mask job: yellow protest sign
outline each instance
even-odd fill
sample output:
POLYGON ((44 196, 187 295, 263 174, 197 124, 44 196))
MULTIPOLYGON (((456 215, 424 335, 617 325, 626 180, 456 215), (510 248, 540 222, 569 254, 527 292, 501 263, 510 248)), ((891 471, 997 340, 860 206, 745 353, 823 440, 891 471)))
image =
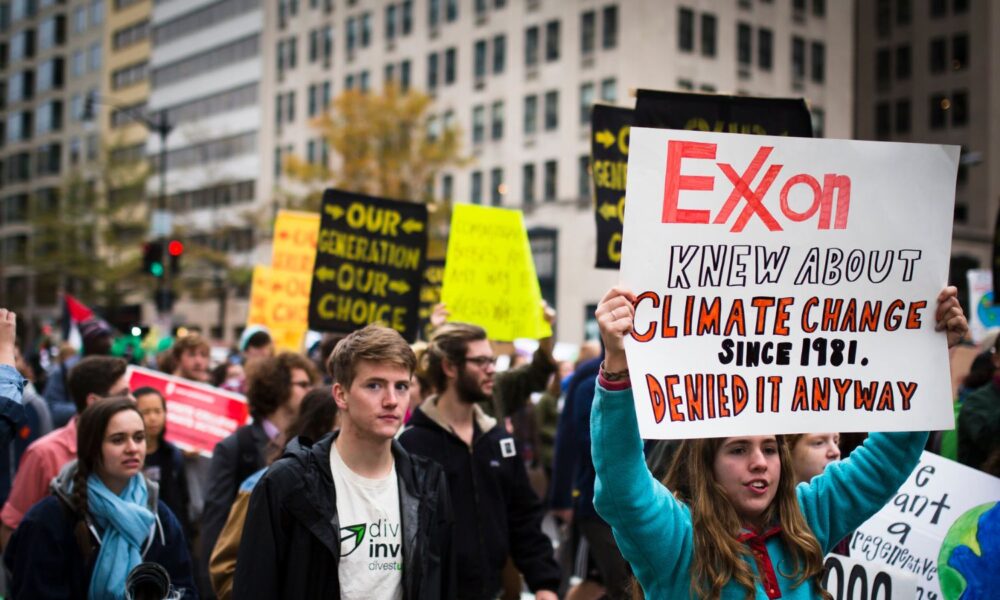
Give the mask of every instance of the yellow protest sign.
POLYGON ((320 218, 318 214, 293 211, 280 210, 275 221, 271 269, 301 273, 311 273, 314 265, 320 218))
POLYGON ((492 340, 509 341, 519 338, 543 338, 551 335, 551 328, 543 318, 540 290, 521 211, 461 204, 453 209, 441 297, 451 314, 448 320, 482 325, 492 340))
POLYGON ((302 350, 302 339, 307 330, 307 317, 311 279, 311 274, 276 270, 265 266, 256 266, 254 270, 248 324, 259 324, 268 328, 277 348, 297 352, 302 350))

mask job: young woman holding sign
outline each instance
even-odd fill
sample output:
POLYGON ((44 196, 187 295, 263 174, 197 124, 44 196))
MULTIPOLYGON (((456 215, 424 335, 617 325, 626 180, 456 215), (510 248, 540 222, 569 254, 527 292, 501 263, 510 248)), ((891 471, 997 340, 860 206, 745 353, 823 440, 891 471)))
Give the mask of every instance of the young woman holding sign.
MULTIPOLYGON (((603 297, 596 313, 606 351, 591 415, 592 453, 597 476, 594 504, 600 515, 611 525, 623 556, 628 560, 647 598, 817 598, 826 596, 819 583, 824 555, 843 537, 884 506, 915 467, 926 440, 926 433, 876 433, 847 460, 827 466, 824 473, 797 487, 790 448, 784 436, 768 435, 682 441, 663 486, 654 480, 645 466, 622 338, 632 331, 635 295, 615 287, 603 297)), ((936 315, 938 330, 946 330, 949 346, 957 344, 969 328, 952 286, 939 294, 936 315)))

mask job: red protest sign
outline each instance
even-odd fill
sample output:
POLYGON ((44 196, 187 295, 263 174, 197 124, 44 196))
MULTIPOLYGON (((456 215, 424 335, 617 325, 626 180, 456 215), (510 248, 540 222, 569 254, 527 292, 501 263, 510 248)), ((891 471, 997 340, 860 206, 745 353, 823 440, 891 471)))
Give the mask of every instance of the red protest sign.
POLYGON ((161 392, 167 402, 167 420, 166 439, 184 449, 199 451, 210 455, 216 444, 247 422, 249 414, 248 406, 243 395, 141 367, 130 367, 127 375, 130 389, 135 390, 142 387, 151 387, 161 392))

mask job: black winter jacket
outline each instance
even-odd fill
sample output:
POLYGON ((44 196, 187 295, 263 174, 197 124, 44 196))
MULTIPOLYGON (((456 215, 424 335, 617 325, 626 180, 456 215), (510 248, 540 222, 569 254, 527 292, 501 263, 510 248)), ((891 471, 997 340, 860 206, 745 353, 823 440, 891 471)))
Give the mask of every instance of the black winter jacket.
POLYGON ((475 406, 474 434, 471 448, 445 425, 436 407, 437 397, 427 399, 415 412, 398 440, 412 454, 427 457, 442 465, 447 474, 449 490, 455 513, 454 544, 456 555, 457 599, 494 599, 501 589, 501 572, 509 554, 533 592, 559 589, 560 570, 554 559, 551 541, 540 529, 545 509, 530 485, 524 463, 510 434, 492 418, 475 406))
MULTIPOLYGON (((238 555, 233 590, 233 598, 259 598, 299 600, 340 598, 338 571, 340 556, 341 534, 330 462, 331 445, 336 437, 335 432, 314 443, 298 437, 286 447, 283 457, 272 465, 252 492, 238 555)), ((451 509, 446 482, 442 469, 427 459, 411 455, 393 440, 392 449, 399 486, 403 541, 403 586, 405 600, 440 600, 454 598, 453 553, 451 543, 451 509)))

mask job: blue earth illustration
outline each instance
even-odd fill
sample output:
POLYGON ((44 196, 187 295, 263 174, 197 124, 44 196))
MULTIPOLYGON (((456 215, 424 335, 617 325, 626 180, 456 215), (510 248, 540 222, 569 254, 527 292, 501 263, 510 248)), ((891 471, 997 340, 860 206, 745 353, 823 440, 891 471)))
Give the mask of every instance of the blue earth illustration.
POLYGON ((966 512, 953 523, 943 541, 938 558, 938 575, 943 598, 947 600, 986 600, 999 598, 1000 585, 1000 503, 994 502, 978 506, 966 512))
POLYGON ((994 305, 994 294, 991 290, 981 297, 976 307, 977 316, 984 326, 988 328, 1000 326, 1000 307, 994 305))

